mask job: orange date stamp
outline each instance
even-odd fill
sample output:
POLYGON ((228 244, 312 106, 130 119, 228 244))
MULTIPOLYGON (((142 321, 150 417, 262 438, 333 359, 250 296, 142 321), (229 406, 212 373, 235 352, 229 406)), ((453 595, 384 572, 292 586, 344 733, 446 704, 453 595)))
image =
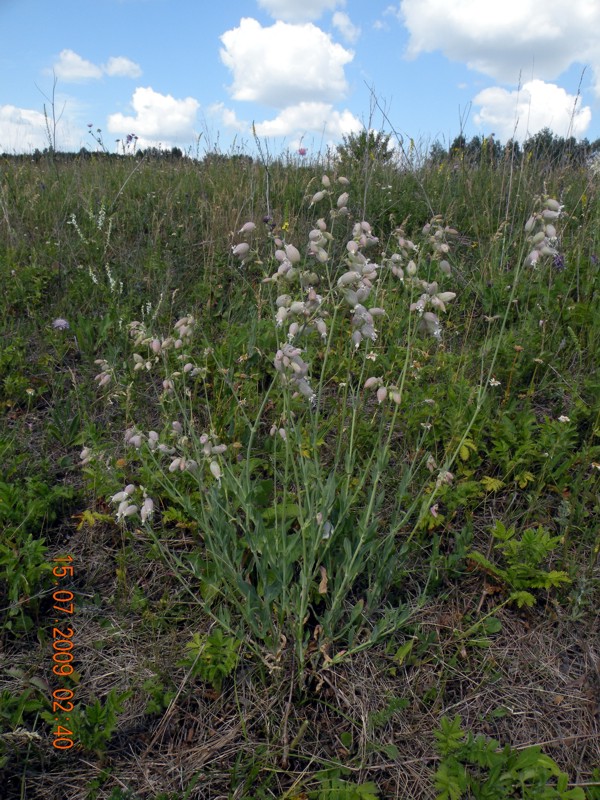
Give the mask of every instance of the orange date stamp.
MULTIPOLYGON (((53 664, 52 671, 55 675, 63 677, 70 676, 74 671, 72 664, 74 657, 72 652, 74 645, 73 639, 74 631, 70 623, 74 610, 74 595, 72 591, 61 588, 57 588, 53 593, 52 597, 54 602, 53 609, 56 613, 56 617, 52 631, 53 664)), ((73 733, 70 724, 70 714, 74 708, 72 700, 74 693, 71 689, 64 687, 59 687, 52 692, 52 711, 55 716, 56 728, 52 731, 53 737, 53 747, 59 750, 66 750, 74 746, 73 733)), ((69 555, 53 559, 54 566, 52 572, 56 580, 54 584, 58 587, 60 579, 72 579, 74 575, 73 557, 69 555)))

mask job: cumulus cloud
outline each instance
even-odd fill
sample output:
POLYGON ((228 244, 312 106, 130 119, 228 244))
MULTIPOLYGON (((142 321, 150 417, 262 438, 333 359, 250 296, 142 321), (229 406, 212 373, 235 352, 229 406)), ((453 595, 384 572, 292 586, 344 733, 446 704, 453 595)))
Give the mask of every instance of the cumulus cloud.
MULTIPOLYGON (((44 114, 38 111, 9 105, 1 105, 0 110, 0 152, 13 153, 31 152, 36 149, 42 150, 48 146, 48 136, 44 114)), ((80 149, 83 138, 80 131, 72 118, 62 115, 57 128, 57 148, 67 150, 80 149)))
POLYGON ((121 77, 136 78, 142 75, 142 70, 138 64, 123 56, 110 57, 105 65, 97 65, 85 59, 71 49, 63 49, 60 53, 58 59, 53 66, 53 71, 57 78, 65 82, 80 82, 99 79, 104 75, 111 77, 121 77))
POLYGON ((158 93, 150 87, 137 87, 133 95, 131 105, 135 114, 130 116, 119 113, 111 114, 108 119, 108 129, 111 133, 125 135, 131 133, 138 135, 140 146, 155 146, 159 144, 170 147, 173 143, 190 142, 195 136, 194 128, 199 105, 198 101, 191 97, 180 99, 158 93))
POLYGON ((344 12, 334 12, 332 19, 332 24, 339 32, 344 39, 350 43, 356 42, 359 37, 361 32, 360 28, 354 25, 347 14, 344 12))
POLYGON ((343 66, 352 60, 354 54, 333 41, 330 36, 311 23, 295 26, 280 21, 265 29, 253 18, 243 18, 238 27, 228 31, 220 37, 224 47, 220 50, 221 59, 233 74, 232 97, 237 100, 252 101, 279 108, 305 101, 331 102, 342 98, 348 89, 343 66))
POLYGON ((414 57, 423 52, 442 51, 448 58, 466 63, 470 67, 501 81, 517 84, 521 70, 524 77, 553 80, 574 63, 591 64, 596 74, 596 89, 600 91, 600 3, 586 0, 505 0, 501 3, 482 3, 478 0, 402 0, 395 10, 398 17, 406 26, 410 35, 408 55, 414 57))
POLYGON ((241 132, 249 132, 249 127, 247 123, 238 119, 235 111, 226 107, 221 101, 213 104, 207 108, 208 113, 220 119, 222 125, 229 129, 241 132))
POLYGON ((323 133, 327 137, 333 140, 340 139, 342 135, 360 131, 363 127, 360 122, 349 110, 339 111, 335 110, 331 104, 316 102, 303 102, 286 108, 277 117, 256 124, 256 131, 259 136, 282 136, 299 135, 309 132, 323 133))
POLYGON ((315 20, 321 17, 324 12, 332 10, 339 6, 345 6, 345 0, 258 0, 258 5, 271 16, 275 19, 290 22, 303 22, 315 20))
POLYGON ((119 56, 117 57, 110 57, 107 62, 103 67, 104 72, 109 76, 114 77, 120 77, 137 78, 141 76, 142 70, 138 64, 123 56, 119 56))
POLYGON ((66 82, 76 82, 101 78, 103 73, 100 67, 83 58, 72 50, 68 49, 64 49, 60 52, 58 60, 52 67, 57 78, 66 82))
POLYGON ((562 136, 572 135, 578 138, 584 135, 591 121, 591 111, 589 106, 582 107, 581 98, 570 94, 556 85, 538 80, 534 80, 524 84, 520 91, 511 91, 498 87, 490 87, 480 92, 472 102, 481 109, 474 116, 475 123, 489 132, 495 132, 500 139, 505 141, 512 137, 522 140, 547 127, 562 136))

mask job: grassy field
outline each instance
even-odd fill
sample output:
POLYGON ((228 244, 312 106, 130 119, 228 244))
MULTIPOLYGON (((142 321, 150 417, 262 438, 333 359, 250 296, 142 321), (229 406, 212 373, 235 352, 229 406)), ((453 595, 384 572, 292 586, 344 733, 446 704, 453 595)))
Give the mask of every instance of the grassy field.
POLYGON ((0 585, 3 667, 0 688, 0 789, 5 800, 300 800, 600 799, 600 179, 591 170, 530 157, 516 161, 507 150, 500 158, 466 162, 459 154, 408 169, 374 159, 305 161, 213 155, 197 162, 186 158, 78 157, 4 158, 0 164, 0 402, 0 585))

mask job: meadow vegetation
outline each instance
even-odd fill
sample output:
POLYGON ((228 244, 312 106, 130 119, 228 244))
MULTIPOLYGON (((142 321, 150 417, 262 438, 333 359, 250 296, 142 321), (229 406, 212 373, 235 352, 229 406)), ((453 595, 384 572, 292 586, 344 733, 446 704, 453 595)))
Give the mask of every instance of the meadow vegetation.
POLYGON ((565 150, 461 145, 420 159, 412 150, 390 156, 388 136, 363 134, 319 158, 208 154, 200 160, 169 154, 3 157, 0 163, 0 409, 0 598, 4 670, 0 686, 0 768, 6 800, 190 800, 196 798, 358 800, 600 798, 600 370, 600 178, 593 159, 565 157, 565 150), (62 615, 60 593, 73 594, 72 614, 62 615))

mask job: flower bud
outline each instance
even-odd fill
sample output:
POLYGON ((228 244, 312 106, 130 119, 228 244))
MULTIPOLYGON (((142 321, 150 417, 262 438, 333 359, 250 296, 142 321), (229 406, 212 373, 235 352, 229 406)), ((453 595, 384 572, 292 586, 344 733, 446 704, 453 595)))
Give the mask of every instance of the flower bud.
POLYGON ((338 197, 337 201, 337 205, 338 209, 340 209, 346 206, 349 198, 349 193, 345 192, 338 197))

